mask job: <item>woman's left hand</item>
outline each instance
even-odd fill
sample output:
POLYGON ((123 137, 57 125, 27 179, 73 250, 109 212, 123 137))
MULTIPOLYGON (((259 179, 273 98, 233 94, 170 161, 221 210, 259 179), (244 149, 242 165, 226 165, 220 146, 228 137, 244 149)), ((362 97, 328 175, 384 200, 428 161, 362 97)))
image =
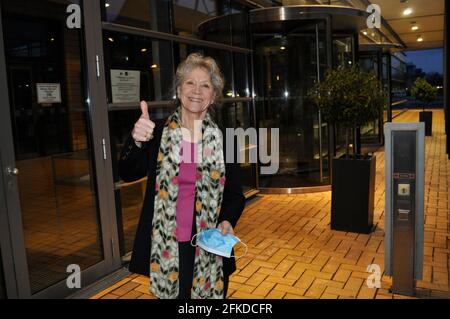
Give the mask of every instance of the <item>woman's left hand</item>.
POLYGON ((225 220, 218 225, 218 229, 220 230, 222 235, 224 235, 229 234, 234 235, 234 231, 232 226, 231 223, 225 220))

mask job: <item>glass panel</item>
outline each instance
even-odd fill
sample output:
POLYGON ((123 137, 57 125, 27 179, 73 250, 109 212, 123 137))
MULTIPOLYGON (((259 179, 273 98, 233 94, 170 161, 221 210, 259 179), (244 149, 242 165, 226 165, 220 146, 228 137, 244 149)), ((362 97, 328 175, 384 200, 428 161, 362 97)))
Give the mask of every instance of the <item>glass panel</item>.
POLYGON ((89 109, 86 103, 86 82, 84 64, 82 30, 66 28, 67 6, 78 1, 39 1, 2 1, 5 50, 16 163, 19 170, 18 182, 27 260, 32 294, 67 278, 67 265, 78 264, 82 270, 104 259, 97 199, 96 179, 93 159, 89 109))
POLYGON ((350 65, 353 63, 352 40, 352 37, 335 37, 333 40, 333 67, 338 68, 336 67, 350 65))
MULTIPOLYGON (((390 91, 389 72, 389 66, 388 59, 389 59, 387 55, 383 55, 382 58, 382 70, 381 68, 382 74, 381 78, 383 90, 384 90, 388 95, 390 91)), ((383 111, 383 120, 385 124, 388 120, 388 113, 387 109, 383 111)))
POLYGON ((178 34, 198 38, 209 41, 241 47, 249 48, 248 33, 248 13, 249 9, 244 5, 234 1, 218 1, 214 0, 202 1, 174 1, 174 13, 176 30, 178 34), (203 9, 209 6, 210 10, 203 9))
POLYGON ((231 0, 232 7, 230 11, 231 16, 232 42, 232 46, 245 47, 249 47, 248 24, 249 26, 248 19, 248 8, 245 7, 231 0))
MULTIPOLYGON (((225 103, 217 108, 215 111, 216 120, 224 135, 226 133, 225 128, 242 128, 245 130, 250 127, 255 127, 251 110, 251 103, 247 102, 231 102, 229 103, 225 103)), ((244 192, 251 190, 256 188, 256 179, 255 172, 256 166, 254 163, 250 163, 249 154, 250 149, 258 146, 255 144, 250 144, 250 140, 246 138, 245 144, 241 148, 240 152, 246 152, 245 163, 241 163, 241 180, 244 192)))
MULTIPOLYGON (((253 40, 253 45, 255 52, 255 65, 261 66, 255 69, 255 77, 257 92, 256 104, 257 118, 260 127, 269 128, 279 128, 279 162, 279 172, 275 175, 260 175, 260 187, 298 187, 319 185, 327 183, 326 176, 322 176, 321 181, 320 160, 319 125, 318 110, 305 96, 317 81, 318 72, 323 75, 327 63, 317 66, 317 53, 326 61, 324 31, 320 31, 319 52, 317 51, 316 34, 316 21, 301 20, 303 21, 287 21, 280 25, 252 24, 253 40), (285 36, 280 34, 282 30, 292 30, 285 36)), ((325 124, 322 128, 323 136, 322 141, 327 138, 327 129, 325 124)), ((324 24, 320 24, 320 29, 324 29, 324 24)), ((322 154, 324 149, 325 143, 322 147, 322 154)))
POLYGON ((203 0, 204 1, 181 0, 173 0, 173 8, 175 32, 176 34, 198 38, 200 33, 202 39, 222 42, 220 43, 230 44, 231 42, 229 29, 230 21, 228 17, 218 19, 210 20, 213 18, 222 15, 225 7, 224 3, 229 1, 203 0), (209 36, 207 30, 214 30, 209 36), (202 23, 210 19, 207 23, 202 26, 202 23))
POLYGON ((2 254, 0 249, 0 300, 8 298, 7 297, 5 284, 4 273, 2 257, 2 254))
MULTIPOLYGON (((394 103, 405 99, 407 95, 406 86, 407 78, 406 63, 395 55, 391 55, 391 79, 392 101, 394 103)), ((404 108, 404 105, 400 105, 397 108, 404 108)), ((396 108, 395 105, 393 108, 396 108)))
POLYGON ((247 63, 249 56, 245 54, 237 53, 233 53, 234 61, 234 81, 235 97, 251 97, 250 92, 251 82, 250 84, 248 65, 247 63))
MULTIPOLYGON (((348 66, 353 63, 352 40, 351 36, 345 36, 341 37, 333 37, 333 67, 335 68, 348 66)), ((339 157, 340 156, 346 153, 346 129, 338 124, 335 124, 335 156, 339 157)), ((348 144, 352 144, 352 135, 349 131, 348 144)))
POLYGON ((170 22, 170 0, 102 0, 102 17, 103 21, 141 28, 142 28, 171 33, 170 22))
MULTIPOLYGON (((379 120, 375 120, 360 129, 361 139, 361 144, 376 144, 380 142, 379 120)), ((378 79, 381 81, 378 68, 379 66, 379 57, 378 53, 374 52, 373 54, 367 53, 363 57, 362 54, 359 58, 359 62, 361 69, 367 72, 376 74, 378 79)))
POLYGON ((172 53, 172 47, 171 42, 162 40, 154 40, 150 38, 114 32, 104 31, 104 48, 108 98, 108 103, 133 102, 137 103, 143 99, 150 101, 170 100, 174 96, 171 91, 173 70, 172 53), (130 78, 130 82, 134 87, 139 86, 139 92, 126 92, 122 90, 117 90, 113 93, 112 84, 116 88, 119 81, 122 76, 137 77, 134 81, 130 78))
MULTIPOLYGON (((337 123, 335 126, 335 157, 339 157, 346 153, 346 142, 347 144, 346 137, 346 129, 337 123)), ((351 144, 351 130, 349 130, 348 134, 348 143, 351 144)))

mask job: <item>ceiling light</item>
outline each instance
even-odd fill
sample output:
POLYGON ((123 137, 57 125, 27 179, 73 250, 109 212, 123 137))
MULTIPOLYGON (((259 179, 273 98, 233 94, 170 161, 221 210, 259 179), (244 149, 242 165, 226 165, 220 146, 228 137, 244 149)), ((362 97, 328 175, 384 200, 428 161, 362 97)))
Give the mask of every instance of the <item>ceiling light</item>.
POLYGON ((420 28, 416 25, 413 25, 411 28, 412 31, 416 31, 420 28))
POLYGON ((158 67, 157 64, 152 64, 151 67, 152 68, 154 69, 158 67))
POLYGON ((413 10, 410 8, 408 8, 403 11, 403 15, 407 16, 408 15, 412 14, 413 10))
POLYGON ((107 8, 111 5, 109 3, 105 3, 105 7, 107 8))
POLYGON ((368 32, 367 31, 363 31, 363 34, 367 36, 368 34, 368 32))
POLYGON ((423 42, 424 40, 422 36, 420 36, 417 38, 417 42, 423 42))
POLYGON ((143 53, 147 51, 147 48, 142 48, 141 51, 143 53))
POLYGON ((107 39, 111 42, 114 42, 114 39, 110 37, 107 39))
POLYGON ((281 50, 285 50, 286 48, 283 46, 280 47, 281 50))

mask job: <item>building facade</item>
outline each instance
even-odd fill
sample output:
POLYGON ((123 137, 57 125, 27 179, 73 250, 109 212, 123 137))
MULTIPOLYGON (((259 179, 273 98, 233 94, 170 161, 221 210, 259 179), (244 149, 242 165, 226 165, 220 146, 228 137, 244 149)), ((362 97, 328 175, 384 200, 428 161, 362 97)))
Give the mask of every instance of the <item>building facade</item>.
MULTIPOLYGON (((216 120, 222 128, 279 128, 279 171, 274 175, 261 175, 258 169, 264 164, 247 161, 241 164, 242 180, 246 197, 258 192, 275 193, 290 193, 328 190, 332 172, 331 159, 343 153, 346 149, 344 130, 322 121, 320 113, 307 99, 308 90, 324 77, 326 70, 359 62, 378 74, 381 82, 394 96, 401 87, 393 61, 394 55, 381 49, 365 53, 359 47, 367 42, 387 42, 386 31, 367 33, 367 17, 364 0, 354 7, 340 3, 309 1, 140 0, 0 0, 0 146, 0 165, 2 169, 0 188, 0 298, 20 298, 65 297, 78 290, 67 279, 80 271, 82 288, 127 264, 133 243, 146 185, 145 179, 131 183, 121 181, 116 167, 124 143, 140 113, 139 100, 148 100, 151 119, 162 119, 173 111, 173 76, 178 64, 192 52, 200 52, 217 60, 226 80, 223 103, 215 111, 216 120)), ((391 119, 389 99, 386 116, 358 132, 363 143, 382 145, 382 123, 391 119)), ((239 151, 247 154, 259 146, 259 142, 248 139, 239 151)))

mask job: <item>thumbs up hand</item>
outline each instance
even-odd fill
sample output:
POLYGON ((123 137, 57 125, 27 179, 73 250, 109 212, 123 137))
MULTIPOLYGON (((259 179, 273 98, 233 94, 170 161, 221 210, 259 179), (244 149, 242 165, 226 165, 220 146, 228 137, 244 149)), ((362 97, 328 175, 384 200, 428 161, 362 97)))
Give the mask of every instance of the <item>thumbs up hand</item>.
POLYGON ((145 101, 141 101, 140 105, 142 114, 138 121, 135 124, 132 132, 132 136, 137 146, 141 147, 141 142, 146 142, 153 138, 153 131, 155 127, 155 123, 150 120, 147 103, 145 101))

